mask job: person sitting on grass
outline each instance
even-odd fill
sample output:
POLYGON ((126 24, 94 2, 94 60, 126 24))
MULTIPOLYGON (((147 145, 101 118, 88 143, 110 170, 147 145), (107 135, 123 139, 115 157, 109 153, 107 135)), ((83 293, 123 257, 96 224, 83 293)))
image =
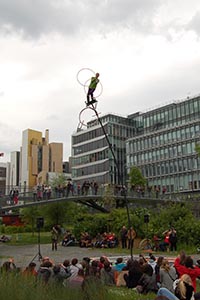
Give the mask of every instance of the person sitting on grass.
POLYGON ((111 265, 111 263, 107 260, 105 260, 104 265, 104 266, 100 271, 100 277, 102 284, 109 285, 115 285, 114 270, 111 265))
POLYGON ((38 273, 35 268, 36 268, 36 263, 32 262, 30 262, 28 266, 27 266, 23 272, 23 275, 28 276, 37 276, 38 273))
POLYGON ((189 275, 191 278, 194 289, 194 292, 196 292, 196 277, 197 279, 200 275, 200 268, 194 265, 193 258, 192 260, 191 256, 188 256, 185 258, 184 265, 181 265, 180 262, 180 257, 177 257, 174 263, 174 268, 175 266, 176 270, 180 277, 185 274, 189 275))

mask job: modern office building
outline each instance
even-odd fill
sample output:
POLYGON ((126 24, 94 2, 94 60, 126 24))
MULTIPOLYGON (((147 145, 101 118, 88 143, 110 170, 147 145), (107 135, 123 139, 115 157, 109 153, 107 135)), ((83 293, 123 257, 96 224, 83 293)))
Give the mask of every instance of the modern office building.
POLYGON ((19 187, 19 181, 20 163, 20 152, 18 151, 12 151, 10 155, 10 172, 9 185, 11 189, 14 188, 19 187))
POLYGON ((3 195, 8 194, 9 192, 9 184, 10 168, 10 163, 2 163, 4 162, 0 163, 0 196, 3 195))
POLYGON ((86 130, 81 130, 72 135, 72 178, 77 182, 90 181, 94 180, 100 183, 124 183, 128 181, 128 174, 132 166, 136 166, 141 170, 149 185, 153 188, 159 188, 161 192, 165 188, 168 192, 185 191, 193 191, 200 190, 200 159, 195 150, 195 145, 200 143, 200 95, 182 100, 178 101, 144 112, 137 112, 128 116, 127 118, 111 114, 101 117, 105 132, 114 152, 119 167, 120 175, 118 173, 115 162, 104 133, 100 125, 97 120, 88 122, 86 130))
POLYGON ((100 118, 103 127, 99 124, 98 120, 94 120, 87 123, 87 128, 83 130, 79 130, 74 134, 72 136, 72 179, 77 183, 81 184, 85 181, 96 181, 100 184, 104 183, 123 184, 126 182, 126 139, 133 136, 137 130, 137 119, 136 121, 129 118, 122 117, 112 114, 108 114, 100 118), (109 148, 109 144, 113 149, 109 148), (116 159, 117 165, 115 162, 116 159))
POLYGON ((48 128, 45 132, 45 137, 42 136, 42 132, 36 131, 31 129, 27 129, 23 131, 22 140, 22 144, 20 158, 20 185, 31 188, 38 183, 38 179, 42 184, 46 179, 46 173, 50 172, 61 173, 63 172, 63 143, 49 143, 49 132, 48 128))
POLYGON ((176 101, 168 105, 154 109, 144 113, 138 113, 127 117, 140 123, 141 132, 128 139, 126 143, 127 169, 128 173, 132 166, 136 166, 141 169, 143 175, 147 178, 149 186, 162 188, 165 186, 168 192, 181 191, 194 191, 200 189, 200 159, 195 150, 195 145, 200 143, 200 95, 192 98, 180 101, 176 101))

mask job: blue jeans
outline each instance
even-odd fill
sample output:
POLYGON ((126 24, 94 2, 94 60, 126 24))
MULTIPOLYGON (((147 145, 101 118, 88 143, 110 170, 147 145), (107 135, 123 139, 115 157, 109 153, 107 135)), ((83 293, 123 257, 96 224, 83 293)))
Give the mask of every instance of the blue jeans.
POLYGON ((157 293, 157 296, 164 296, 170 300, 179 300, 175 295, 166 288, 160 288, 157 293))

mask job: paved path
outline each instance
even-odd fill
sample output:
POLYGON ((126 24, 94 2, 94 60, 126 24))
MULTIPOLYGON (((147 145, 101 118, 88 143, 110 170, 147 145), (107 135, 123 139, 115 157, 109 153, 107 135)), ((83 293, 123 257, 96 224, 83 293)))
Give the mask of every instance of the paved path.
MULTIPOLYGON (((123 256, 128 257, 127 253, 122 254, 121 250, 117 253, 113 254, 112 249, 104 251, 103 249, 95 249, 75 247, 65 247, 58 245, 58 251, 51 251, 51 244, 43 244, 40 246, 40 250, 42 257, 47 256, 51 258, 55 263, 59 263, 64 261, 66 259, 70 259, 77 257, 80 261, 84 257, 99 257, 103 255, 110 257, 113 256, 113 259, 119 256, 123 256)), ((8 260, 8 258, 13 257, 15 262, 17 266, 25 268, 29 263, 35 256, 34 262, 39 263, 38 250, 38 245, 13 246, 4 243, 0 243, 0 267, 4 261, 8 260)))
MULTIPOLYGON (((66 259, 70 260, 75 257, 81 261, 84 257, 88 257, 92 258, 96 257, 98 258, 103 255, 107 256, 111 261, 115 262, 117 257, 124 257, 125 260, 131 257, 127 252, 127 251, 123 253, 120 248, 118 253, 115 248, 114 255, 112 249, 105 249, 107 250, 95 248, 94 249, 88 248, 81 248, 77 246, 75 247, 64 247, 58 244, 58 251, 51 251, 51 244, 43 244, 40 246, 40 250, 42 257, 47 256, 51 258, 55 263, 59 263, 64 261, 66 259)), ((7 260, 11 257, 13 257, 16 264, 19 268, 20 267, 24 268, 34 259, 35 264, 36 262, 39 267, 40 260, 39 262, 38 249, 38 245, 15 246, 4 243, 0 243, 0 267, 3 262, 7 260)), ((172 262, 177 255, 172 255, 168 253, 163 253, 163 255, 167 257, 172 262)), ((194 259, 198 259, 200 255, 192 255, 194 259)), ((135 254, 133 258, 138 258, 138 254, 135 254)))

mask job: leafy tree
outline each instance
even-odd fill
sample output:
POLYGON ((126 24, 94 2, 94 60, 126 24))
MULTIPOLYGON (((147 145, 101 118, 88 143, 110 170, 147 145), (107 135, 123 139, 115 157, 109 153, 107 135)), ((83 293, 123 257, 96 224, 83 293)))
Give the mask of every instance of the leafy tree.
POLYGON ((59 186, 64 186, 66 184, 67 180, 66 174, 62 173, 63 174, 57 174, 57 176, 50 180, 50 183, 52 187, 55 187, 61 185, 59 186))
MULTIPOLYGON (((130 221, 131 225, 135 230, 136 232, 138 237, 145 237, 145 229, 143 219, 144 221, 144 214, 148 213, 147 212, 147 210, 142 208, 143 209, 130 209, 130 221)), ((111 212, 109 218, 112 219, 112 225, 113 231, 118 234, 123 225, 125 225, 128 229, 129 223, 128 225, 127 214, 126 209, 121 209, 116 209, 111 212)))
POLYGON ((130 183, 131 185, 136 187, 139 186, 144 187, 146 184, 146 180, 142 174, 140 169, 135 166, 133 166, 130 171, 129 175, 130 183))
POLYGON ((106 209, 111 210, 109 209, 113 208, 114 205, 115 207, 115 203, 114 192, 113 187, 111 185, 107 185, 105 188, 103 198, 103 203, 106 209))
POLYGON ((29 224, 31 225, 31 229, 33 236, 34 234, 34 233, 36 225, 36 218, 39 217, 40 211, 39 213, 38 206, 32 206, 30 207, 24 208, 20 210, 20 214, 22 215, 22 221, 26 223, 24 224, 29 224))
POLYGON ((102 233, 106 231, 107 231, 108 225, 108 218, 109 216, 110 215, 101 213, 93 214, 87 212, 87 213, 80 214, 82 213, 77 214, 77 216, 74 224, 74 231, 73 231, 77 239, 79 239, 81 234, 81 232, 87 232, 93 237, 94 237, 98 234, 96 233, 102 233), (95 217, 95 221, 94 223, 94 219, 95 217))
POLYGON ((67 208, 65 204, 63 203, 55 202, 57 203, 52 203, 50 206, 49 204, 44 207, 43 210, 43 214, 47 223, 51 225, 56 224, 62 225, 64 222, 66 218, 67 212, 67 208))
POLYGON ((200 155, 200 144, 196 144, 195 146, 195 150, 197 153, 199 157, 200 155))
POLYGON ((171 227, 175 227, 177 231, 178 241, 179 243, 196 244, 199 242, 200 230, 200 221, 194 217, 192 212, 191 205, 187 203, 172 203, 165 207, 160 207, 160 210, 156 212, 152 212, 152 216, 150 219, 150 224, 152 232, 152 235, 156 233, 161 236, 163 232, 171 227))

